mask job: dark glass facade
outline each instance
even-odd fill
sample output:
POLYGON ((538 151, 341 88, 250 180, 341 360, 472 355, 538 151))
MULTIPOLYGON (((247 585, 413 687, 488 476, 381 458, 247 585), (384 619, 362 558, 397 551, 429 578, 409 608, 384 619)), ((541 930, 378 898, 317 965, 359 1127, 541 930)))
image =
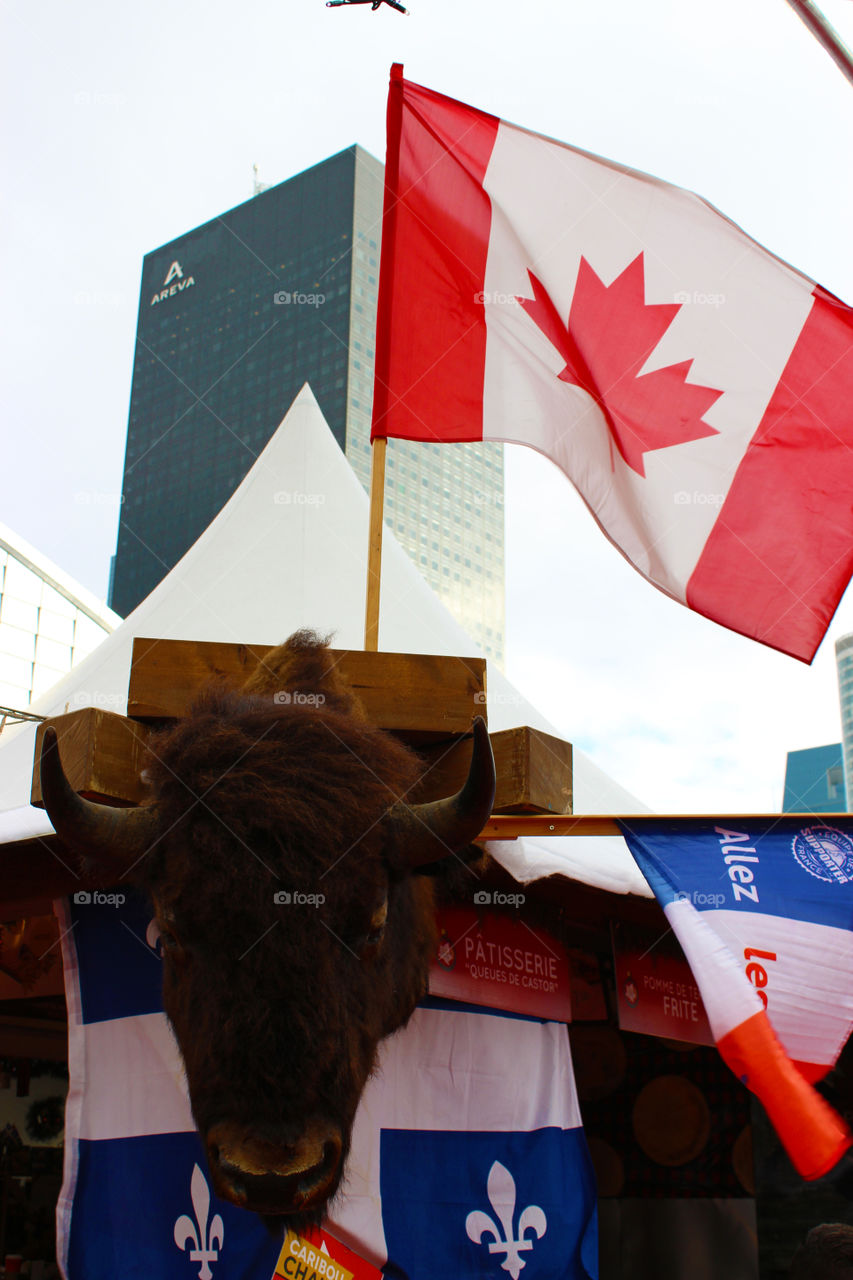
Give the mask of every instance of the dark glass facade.
POLYGON ((844 777, 842 747, 840 743, 792 751, 787 756, 783 803, 783 812, 805 812, 826 813, 845 812, 847 807, 844 777))
POLYGON ((115 611, 126 616, 160 581, 211 522, 252 465, 307 379, 341 447, 345 445, 355 186, 356 147, 351 147, 147 255, 144 259, 123 484, 123 496, 110 602, 115 611))

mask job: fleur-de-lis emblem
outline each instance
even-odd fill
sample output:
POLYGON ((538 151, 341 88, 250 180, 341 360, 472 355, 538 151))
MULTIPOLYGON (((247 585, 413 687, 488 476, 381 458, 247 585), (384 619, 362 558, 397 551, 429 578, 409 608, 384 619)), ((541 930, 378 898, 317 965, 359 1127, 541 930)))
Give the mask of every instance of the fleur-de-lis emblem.
POLYGON ((500 1265, 516 1280, 526 1263, 520 1254, 533 1248, 534 1240, 526 1238, 526 1231, 531 1228, 540 1240, 544 1235, 547 1227, 546 1215, 538 1205, 530 1205, 523 1210, 519 1218, 517 1239, 513 1239, 513 1222, 516 1200, 516 1185, 511 1172, 497 1160, 492 1164, 487 1181, 487 1192, 489 1201, 505 1233, 502 1239, 498 1226, 490 1215, 479 1210, 470 1212, 466 1219, 466 1233, 474 1243, 482 1243, 484 1233, 492 1234, 493 1240, 488 1244, 489 1254, 506 1253, 506 1258, 500 1265))
POLYGON ((199 1166, 195 1163, 191 1181, 191 1196, 197 1222, 193 1223, 188 1215, 181 1215, 174 1224, 174 1237, 176 1245, 183 1251, 191 1243, 190 1261, 202 1263, 198 1276, 200 1280, 212 1280, 212 1273, 208 1264, 212 1261, 217 1262, 224 1238, 224 1225, 220 1215, 216 1214, 211 1221, 208 1235, 207 1223, 210 1206, 210 1192, 204 1176, 199 1166))

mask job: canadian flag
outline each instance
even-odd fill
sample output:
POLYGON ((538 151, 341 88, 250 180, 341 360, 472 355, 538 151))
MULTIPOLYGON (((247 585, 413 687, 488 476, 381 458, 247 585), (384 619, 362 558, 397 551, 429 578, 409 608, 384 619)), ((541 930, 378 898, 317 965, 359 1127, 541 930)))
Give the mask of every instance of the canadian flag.
POLYGON ((724 626, 810 662, 853 571, 853 310, 767 251, 697 195, 515 126, 403 79, 401 65, 391 75, 372 435, 424 441, 495 440, 526 444, 548 456, 573 483, 604 532, 643 575, 665 593, 724 626))

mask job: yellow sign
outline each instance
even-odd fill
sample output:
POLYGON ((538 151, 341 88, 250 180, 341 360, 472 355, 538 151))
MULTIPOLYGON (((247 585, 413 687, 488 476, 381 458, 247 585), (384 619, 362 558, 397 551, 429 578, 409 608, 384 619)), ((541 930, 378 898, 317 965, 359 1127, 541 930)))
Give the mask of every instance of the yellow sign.
POLYGON ((353 1280, 353 1273, 342 1266, 325 1252, 291 1230, 287 1230, 274 1275, 273 1280, 335 1280, 353 1280))

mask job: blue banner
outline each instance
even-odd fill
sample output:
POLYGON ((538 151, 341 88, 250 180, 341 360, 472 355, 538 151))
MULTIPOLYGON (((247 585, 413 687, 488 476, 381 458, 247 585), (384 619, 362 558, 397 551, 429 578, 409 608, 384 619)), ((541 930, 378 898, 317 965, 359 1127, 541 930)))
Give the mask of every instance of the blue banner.
POLYGON ((725 909, 766 914, 849 930, 853 925, 853 819, 834 815, 831 824, 785 817, 762 821, 730 819, 682 819, 666 822, 642 819, 620 824, 628 846, 661 904, 685 897, 700 911, 725 909))

